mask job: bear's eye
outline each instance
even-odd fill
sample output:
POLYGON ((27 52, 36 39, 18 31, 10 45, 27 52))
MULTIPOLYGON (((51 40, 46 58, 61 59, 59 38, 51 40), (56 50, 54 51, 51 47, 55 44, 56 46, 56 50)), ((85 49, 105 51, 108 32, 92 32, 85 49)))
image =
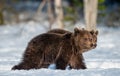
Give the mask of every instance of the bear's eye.
POLYGON ((89 38, 90 41, 92 41, 92 38, 89 38))
POLYGON ((94 41, 97 42, 97 39, 94 41))
POLYGON ((85 41, 89 39, 88 38, 84 38, 85 41))

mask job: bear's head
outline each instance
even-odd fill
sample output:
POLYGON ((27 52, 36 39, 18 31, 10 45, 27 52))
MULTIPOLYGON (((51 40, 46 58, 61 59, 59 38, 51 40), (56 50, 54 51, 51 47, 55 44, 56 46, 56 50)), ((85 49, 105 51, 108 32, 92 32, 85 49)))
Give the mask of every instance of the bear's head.
POLYGON ((97 30, 95 31, 94 30, 90 31, 91 34, 93 39, 92 40, 93 47, 90 49, 94 49, 97 45, 97 39, 98 31, 97 30))
POLYGON ((90 49, 94 47, 93 41, 93 37, 90 31, 84 30, 86 29, 81 29, 75 28, 74 31, 74 37, 73 35, 74 39, 75 46, 79 48, 80 49, 90 49))

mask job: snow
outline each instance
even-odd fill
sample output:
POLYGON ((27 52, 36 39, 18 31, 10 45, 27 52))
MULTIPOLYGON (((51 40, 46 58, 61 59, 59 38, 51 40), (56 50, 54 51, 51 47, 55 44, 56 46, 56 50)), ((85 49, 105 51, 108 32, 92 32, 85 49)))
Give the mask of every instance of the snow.
POLYGON ((43 68, 41 69, 35 70, 37 69, 25 70, 18 70, 12 71, 11 69, 14 65, 19 63, 22 57, 22 55, 26 47, 28 42, 35 36, 39 34, 43 33, 47 31, 47 29, 40 24, 38 23, 31 22, 27 23, 23 23, 16 25, 14 25, 0 26, 0 76, 39 76, 37 75, 42 76, 120 76, 120 41, 119 37, 120 33, 120 28, 110 28, 102 26, 100 27, 99 25, 98 29, 99 31, 98 44, 97 48, 85 53, 84 54, 85 62, 87 66, 88 69, 84 70, 74 70, 76 69, 68 70, 69 69, 63 70, 56 70, 54 69, 55 65, 54 64, 50 65, 48 69, 43 68))

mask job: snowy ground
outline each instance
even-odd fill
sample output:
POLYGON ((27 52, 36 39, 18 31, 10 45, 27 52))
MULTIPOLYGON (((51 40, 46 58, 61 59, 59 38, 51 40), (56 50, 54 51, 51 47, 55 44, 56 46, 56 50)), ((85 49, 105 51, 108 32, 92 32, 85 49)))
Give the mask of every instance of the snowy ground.
POLYGON ((37 75, 42 76, 120 76, 120 38, 120 28, 112 28, 102 27, 98 27, 99 31, 98 44, 97 48, 88 52, 84 53, 85 61, 88 68, 89 69, 83 70, 55 70, 51 68, 47 69, 43 69, 35 70, 34 69, 27 71, 23 70, 19 71, 18 70, 14 71, 11 71, 11 67, 15 65, 16 64, 18 64, 26 47, 28 42, 35 36, 41 33, 46 32, 46 29, 38 24, 30 23, 26 24, 24 23, 17 26, 0 26, 0 76, 39 76, 37 75))

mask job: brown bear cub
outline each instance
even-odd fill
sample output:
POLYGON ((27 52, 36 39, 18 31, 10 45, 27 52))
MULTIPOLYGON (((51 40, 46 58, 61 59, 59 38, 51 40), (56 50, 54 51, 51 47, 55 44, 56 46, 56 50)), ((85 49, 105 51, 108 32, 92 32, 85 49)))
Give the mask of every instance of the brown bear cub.
POLYGON ((86 68, 82 54, 80 51, 80 50, 84 49, 88 49, 94 46, 92 43, 92 36, 90 32, 86 30, 83 30, 76 28, 74 29, 74 33, 69 32, 62 34, 50 33, 46 33, 39 35, 31 40, 28 45, 24 53, 23 57, 22 62, 21 62, 17 65, 16 65, 11 69, 13 70, 17 69, 20 70, 22 69, 27 70, 32 69, 47 68, 50 64, 55 63, 56 65, 56 69, 65 69, 67 65, 70 65, 71 68, 76 69, 86 69, 86 68))
MULTIPOLYGON (((92 50, 90 49, 94 49, 97 45, 97 39, 98 31, 90 30, 92 31, 88 31, 91 33, 92 37, 92 41, 93 47, 91 47, 87 49, 82 49, 81 51, 82 53, 92 50)), ((50 33, 54 33, 59 34, 72 33, 72 32, 62 29, 53 29, 47 32, 50 33)), ((83 27, 82 30, 84 30, 83 27)))
MULTIPOLYGON (((98 31, 90 30, 92 31, 89 31, 92 36, 92 43, 93 47, 88 48, 84 49, 82 49, 81 48, 80 53, 81 51, 80 56, 81 54, 82 53, 92 50, 90 49, 94 49, 97 45, 97 39, 98 31)), ((52 33, 61 34, 69 33, 71 32, 63 29, 53 29, 49 31, 48 32, 48 33, 52 33)), ((76 59, 71 60, 73 61, 71 62, 76 62, 72 60, 76 60, 76 59)), ((71 65, 69 65, 71 69, 72 69, 71 65)), ((84 30, 84 28, 81 29, 84 30)), ((87 39, 86 38, 86 40, 87 40, 87 39)))

